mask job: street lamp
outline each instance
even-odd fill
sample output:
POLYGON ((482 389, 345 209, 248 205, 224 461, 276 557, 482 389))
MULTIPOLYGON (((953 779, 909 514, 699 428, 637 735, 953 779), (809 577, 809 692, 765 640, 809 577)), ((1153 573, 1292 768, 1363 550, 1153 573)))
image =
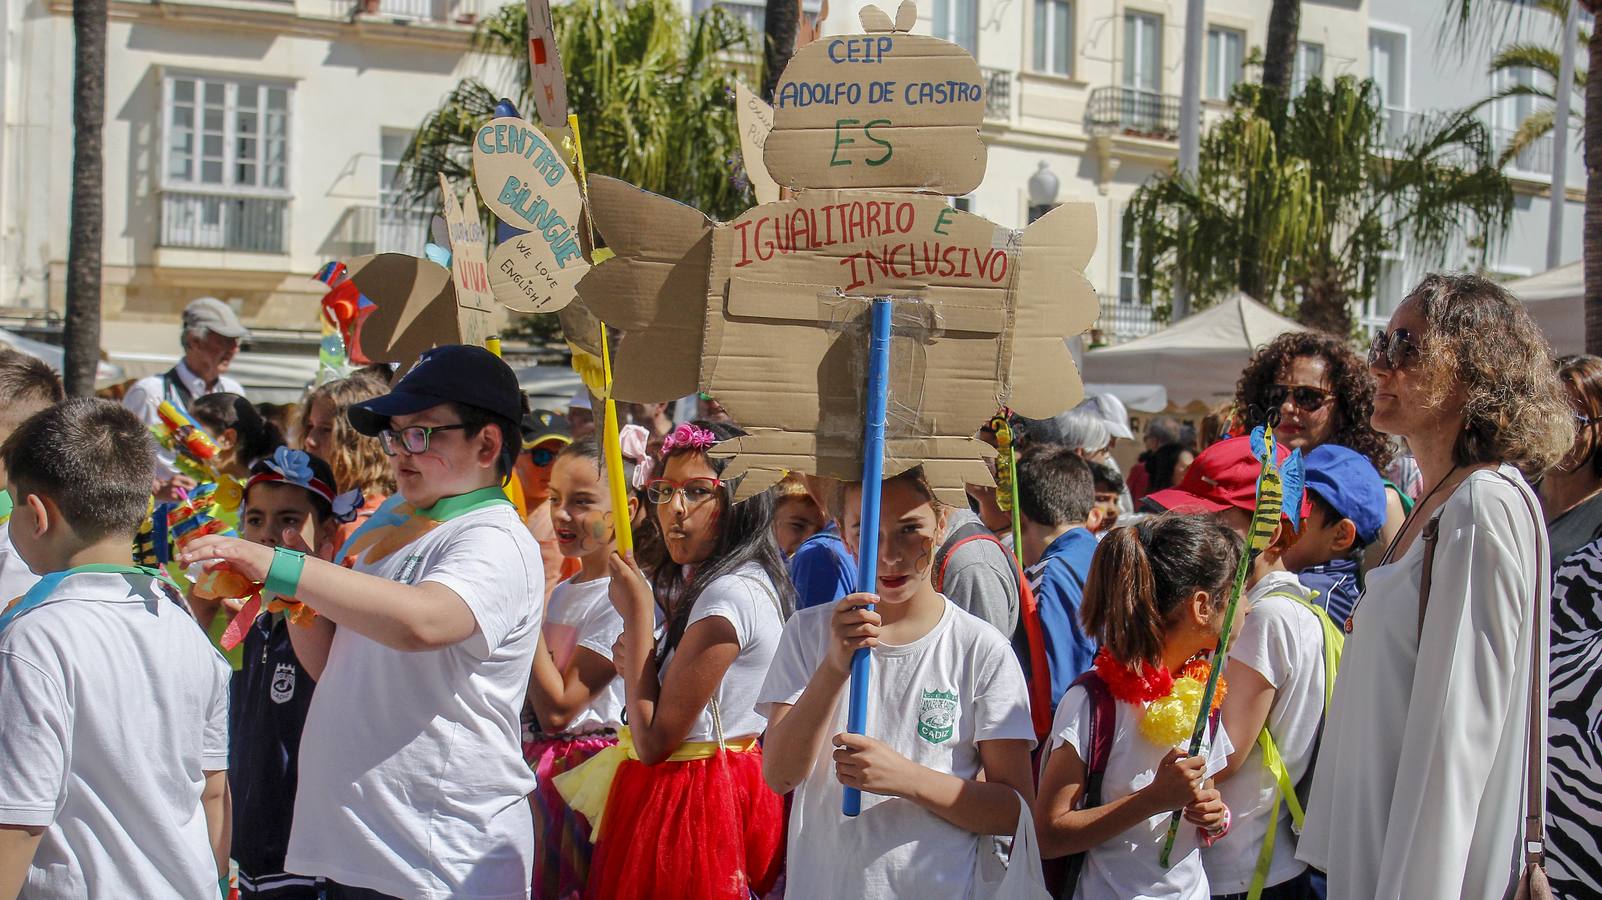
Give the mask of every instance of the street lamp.
POLYGON ((1029 205, 1027 222, 1032 223, 1056 206, 1060 183, 1058 176, 1049 167, 1049 163, 1043 160, 1038 163, 1037 171, 1027 180, 1027 189, 1029 205))

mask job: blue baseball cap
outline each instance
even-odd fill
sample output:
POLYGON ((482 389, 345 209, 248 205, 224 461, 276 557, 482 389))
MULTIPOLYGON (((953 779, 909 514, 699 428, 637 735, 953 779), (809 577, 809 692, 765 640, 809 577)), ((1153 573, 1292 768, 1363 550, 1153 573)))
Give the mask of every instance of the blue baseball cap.
POLYGON ((351 406, 347 414, 352 425, 360 434, 375 436, 388 427, 391 417, 415 414, 445 403, 457 403, 486 411, 514 423, 520 423, 523 417, 523 396, 515 373, 502 359, 483 347, 471 345, 443 345, 424 352, 416 365, 392 386, 389 393, 351 406))
POLYGON ((1306 489, 1316 494, 1342 517, 1353 522, 1359 539, 1364 545, 1373 543, 1379 535, 1385 520, 1387 502, 1383 481, 1368 458, 1344 446, 1326 444, 1313 449, 1305 458, 1306 489))

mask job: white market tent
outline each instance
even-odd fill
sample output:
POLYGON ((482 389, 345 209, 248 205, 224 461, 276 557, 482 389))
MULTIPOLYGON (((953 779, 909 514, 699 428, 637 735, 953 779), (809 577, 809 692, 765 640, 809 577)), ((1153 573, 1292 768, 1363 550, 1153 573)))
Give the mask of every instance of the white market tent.
POLYGON ((1084 354, 1084 381, 1099 384, 1160 384, 1166 389, 1169 410, 1183 409, 1197 403, 1208 407, 1233 397, 1239 376, 1253 353, 1284 332, 1308 330, 1302 325, 1279 315, 1244 294, 1237 293, 1215 305, 1148 336, 1084 354))
POLYGON ((1556 356, 1584 353, 1585 338, 1582 261, 1576 261, 1535 275, 1506 282, 1504 287, 1524 302, 1532 317, 1542 330, 1556 356))

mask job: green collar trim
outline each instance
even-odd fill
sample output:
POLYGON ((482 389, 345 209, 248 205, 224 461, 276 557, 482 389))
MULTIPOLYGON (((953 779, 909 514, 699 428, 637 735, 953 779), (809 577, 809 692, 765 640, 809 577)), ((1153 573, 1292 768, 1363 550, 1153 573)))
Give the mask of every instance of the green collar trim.
POLYGON ((501 486, 490 486, 463 494, 441 499, 431 506, 417 510, 421 515, 439 522, 445 522, 482 508, 499 504, 512 505, 501 486))

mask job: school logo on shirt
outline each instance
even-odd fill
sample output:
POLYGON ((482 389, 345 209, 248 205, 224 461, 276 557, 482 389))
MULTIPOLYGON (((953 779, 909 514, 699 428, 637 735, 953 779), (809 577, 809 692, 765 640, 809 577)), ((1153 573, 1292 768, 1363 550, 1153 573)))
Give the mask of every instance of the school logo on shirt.
POLYGON ((293 697, 296 681, 295 664, 285 662, 277 664, 270 686, 270 698, 275 703, 281 704, 289 701, 293 697))
POLYGON ((414 554, 405 558, 398 576, 397 580, 402 583, 407 584, 413 584, 416 575, 422 559, 421 554, 414 554))
POLYGON ((918 732, 920 737, 931 743, 937 744, 945 742, 953 736, 957 714, 957 693, 936 690, 923 692, 918 715, 918 732))

